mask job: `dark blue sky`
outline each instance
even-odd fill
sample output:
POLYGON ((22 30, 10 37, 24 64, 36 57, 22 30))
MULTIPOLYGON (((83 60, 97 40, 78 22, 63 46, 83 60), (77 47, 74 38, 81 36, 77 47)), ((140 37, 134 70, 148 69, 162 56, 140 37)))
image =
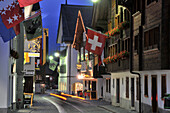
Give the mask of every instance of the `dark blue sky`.
MULTIPOLYGON (((65 0, 44 0, 40 2, 40 5, 42 13, 42 20, 43 28, 48 28, 49 30, 49 54, 52 54, 56 49, 56 45, 57 33, 59 20, 60 10, 61 4, 65 4, 65 0)), ((67 4, 76 5, 88 5, 92 6, 94 4, 90 1, 92 0, 67 0, 67 4)))

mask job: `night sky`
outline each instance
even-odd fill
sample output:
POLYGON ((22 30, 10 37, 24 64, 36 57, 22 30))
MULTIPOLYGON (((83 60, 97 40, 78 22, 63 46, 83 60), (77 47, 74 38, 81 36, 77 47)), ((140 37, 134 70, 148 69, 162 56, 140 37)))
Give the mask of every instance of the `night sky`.
MULTIPOLYGON (((56 49, 56 45, 57 33, 59 20, 60 10, 61 4, 65 4, 65 0, 44 0, 40 2, 40 5, 42 13, 42 20, 43 28, 49 28, 49 54, 55 53, 54 52, 56 49)), ((70 5, 88 5, 92 6, 94 4, 90 1, 92 0, 67 0, 67 4, 70 5)))

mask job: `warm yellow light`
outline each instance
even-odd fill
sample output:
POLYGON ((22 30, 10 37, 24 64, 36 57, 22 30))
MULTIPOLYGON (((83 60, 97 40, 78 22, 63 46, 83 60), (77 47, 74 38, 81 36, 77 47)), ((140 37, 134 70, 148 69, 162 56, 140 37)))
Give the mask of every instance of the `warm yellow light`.
POLYGON ((68 96, 73 98, 82 99, 80 100, 85 100, 85 98, 77 96, 66 94, 65 95, 62 91, 61 95, 68 96))
POLYGON ((78 79, 83 79, 85 77, 82 75, 78 75, 78 79))
POLYGON ((81 97, 76 96, 72 96, 72 98, 76 98, 84 100, 86 99, 81 97))
POLYGON ((62 96, 51 93, 50 94, 50 95, 60 98, 64 100, 66 100, 68 99, 62 96))

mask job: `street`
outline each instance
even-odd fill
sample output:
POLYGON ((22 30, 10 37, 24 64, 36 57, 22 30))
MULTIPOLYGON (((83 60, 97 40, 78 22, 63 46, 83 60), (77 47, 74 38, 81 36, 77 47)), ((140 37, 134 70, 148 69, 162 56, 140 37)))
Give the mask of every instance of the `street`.
MULTIPOLYGON (((113 112, 106 110, 100 107, 98 107, 98 104, 96 104, 94 105, 89 102, 78 99, 67 97, 67 100, 63 100, 59 98, 52 96, 48 94, 38 94, 34 96, 34 100, 33 105, 31 108, 19 110, 16 112, 14 113, 19 113, 23 112, 30 113, 113 113, 113 112)), ((110 104, 106 102, 102 104, 105 105, 107 105, 110 104)))

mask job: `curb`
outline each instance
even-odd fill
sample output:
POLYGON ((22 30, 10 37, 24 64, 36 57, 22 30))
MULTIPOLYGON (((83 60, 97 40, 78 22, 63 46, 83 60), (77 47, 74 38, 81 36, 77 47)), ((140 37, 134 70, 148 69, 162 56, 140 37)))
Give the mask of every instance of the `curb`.
POLYGON ((96 106, 98 107, 106 110, 112 113, 117 113, 113 111, 102 106, 96 106))

